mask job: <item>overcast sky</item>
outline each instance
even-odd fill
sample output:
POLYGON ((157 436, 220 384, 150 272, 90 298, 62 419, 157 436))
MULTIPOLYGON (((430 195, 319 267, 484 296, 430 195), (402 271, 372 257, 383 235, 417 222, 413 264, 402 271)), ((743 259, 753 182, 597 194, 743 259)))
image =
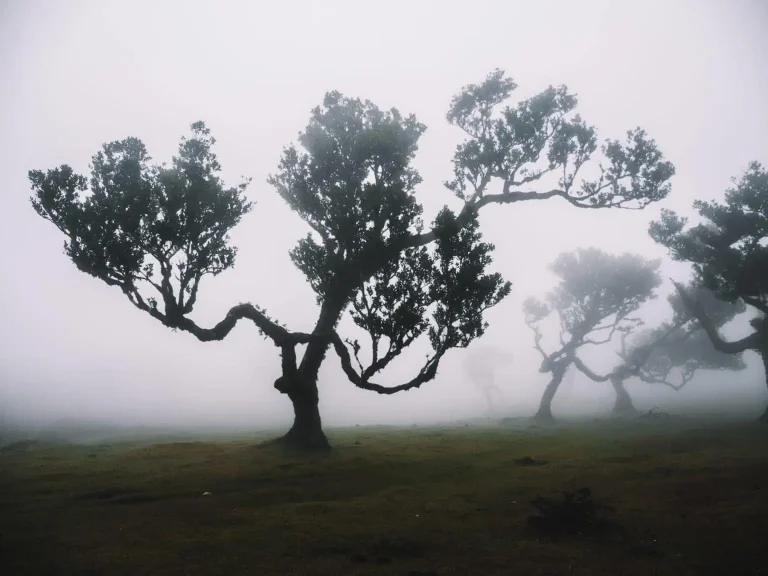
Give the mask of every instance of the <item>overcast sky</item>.
MULTIPOLYGON (((451 156, 462 134, 444 121, 449 101, 462 85, 481 81, 494 67, 504 68, 520 86, 514 97, 527 97, 553 84, 566 84, 580 99, 578 110, 602 137, 622 138, 626 130, 642 125, 677 168, 670 198, 642 212, 577 210, 558 200, 486 208, 481 217, 485 237, 497 245, 496 268, 514 283, 512 296, 490 313, 487 342, 511 353, 513 364, 497 373, 507 398, 518 409, 532 411, 546 382, 519 309, 524 298, 552 287, 547 266, 560 251, 593 245, 615 252, 632 251, 655 257, 666 255, 647 235, 647 225, 662 206, 688 212, 694 198, 717 198, 752 159, 768 163, 768 8, 765 0, 738 0, 418 2, 90 1, 0 0, 0 394, 0 417, 20 414, 41 419, 78 415, 151 422, 210 419, 257 424, 291 421, 291 404, 271 387, 280 367, 276 349, 244 322, 222 343, 201 343, 186 333, 174 333, 131 306, 121 293, 78 271, 62 253, 64 237, 30 208, 27 171, 70 164, 83 173, 101 143, 134 135, 144 141, 155 160, 169 160, 192 121, 204 120, 213 131, 226 180, 234 185, 242 175, 254 177, 248 196, 258 203, 232 235, 240 251, 235 269, 204 282, 194 319, 212 326, 238 301, 256 302, 294 330, 309 330, 317 317, 314 296, 286 254, 307 229, 264 181, 275 170, 282 148, 294 140, 327 90, 337 90, 415 115, 428 126, 415 161, 424 178, 419 193, 430 219, 443 204, 457 202, 441 183, 451 175, 451 156)), ((469 351, 457 351, 445 361, 435 382, 392 398, 354 389, 342 375, 332 354, 320 374, 321 409, 328 422, 396 421, 461 416, 484 410, 485 400, 462 371, 469 351)), ((763 403, 766 392, 758 370, 695 384, 683 394, 659 396, 665 402, 739 396, 763 403)), ((554 409, 580 398, 610 408, 610 386, 577 381, 556 399, 554 409)), ((381 379, 392 384, 409 376, 422 356, 418 349, 381 379)), ((665 265, 665 273, 685 278, 685 267, 665 265)), ((641 401, 646 392, 638 385, 630 388, 641 401)))

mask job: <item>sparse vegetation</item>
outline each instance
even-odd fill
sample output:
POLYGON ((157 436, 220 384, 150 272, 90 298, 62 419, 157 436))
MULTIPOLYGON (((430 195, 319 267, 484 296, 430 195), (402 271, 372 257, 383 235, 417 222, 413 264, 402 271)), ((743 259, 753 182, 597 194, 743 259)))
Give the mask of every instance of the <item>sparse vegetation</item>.
POLYGON ((6 575, 263 574, 387 574, 550 574, 695 575, 750 574, 766 559, 762 536, 768 528, 768 460, 768 438, 762 427, 673 420, 593 423, 540 432, 506 428, 358 428, 328 431, 337 451, 311 457, 291 457, 280 446, 256 447, 252 438, 229 442, 134 443, 88 446, 37 443, 7 447, 0 452, 0 573, 6 575), (612 507, 612 512, 597 512, 584 497, 564 507, 576 527, 592 517, 610 520, 608 531, 576 530, 553 539, 531 529, 528 518, 542 512, 531 501, 580 489, 589 485, 597 504, 612 507), (541 466, 521 466, 517 460, 526 457, 547 462, 541 466))

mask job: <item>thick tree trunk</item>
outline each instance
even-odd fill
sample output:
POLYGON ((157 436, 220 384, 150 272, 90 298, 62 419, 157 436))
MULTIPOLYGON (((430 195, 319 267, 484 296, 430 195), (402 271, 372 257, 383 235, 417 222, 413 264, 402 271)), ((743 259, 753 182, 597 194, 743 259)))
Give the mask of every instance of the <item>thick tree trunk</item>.
MULTIPOLYGON (((302 450, 329 450, 331 446, 323 430, 319 407, 319 399, 317 382, 319 371, 329 346, 327 341, 316 340, 308 343, 296 376, 289 378, 284 374, 275 384, 276 389, 290 397, 294 411, 294 423, 288 432, 282 437, 277 439, 276 443, 302 450)), ((346 302, 342 297, 324 301, 313 333, 323 333, 334 329, 339 320, 346 302)))
POLYGON ((331 447, 323 430, 319 407, 319 400, 316 384, 309 389, 298 389, 288 393, 294 407, 294 423, 288 432, 278 441, 288 446, 302 450, 329 450, 331 447))
MULTIPOLYGON (((330 344, 328 341, 313 341, 308 344, 299 367, 299 371, 303 377, 315 382, 317 381, 318 373, 330 344)), ((320 333, 327 332, 334 329, 339 321, 347 301, 347 298, 337 298, 333 299, 328 299, 323 302, 313 333, 320 333)))
POLYGON ((615 415, 620 416, 635 416, 638 412, 634 406, 631 397, 624 387, 622 378, 618 377, 612 377, 611 380, 612 385, 616 394, 616 399, 612 410, 615 415))
POLYGON ((552 379, 545 389, 537 412, 533 417, 533 421, 541 423, 552 423, 555 421, 551 409, 552 402, 567 370, 569 364, 564 362, 557 365, 552 373, 552 379))

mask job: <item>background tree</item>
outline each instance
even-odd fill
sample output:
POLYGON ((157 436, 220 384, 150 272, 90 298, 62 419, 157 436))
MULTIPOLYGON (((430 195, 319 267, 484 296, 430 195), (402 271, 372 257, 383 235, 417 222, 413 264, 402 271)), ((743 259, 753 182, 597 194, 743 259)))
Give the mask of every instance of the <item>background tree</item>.
POLYGON ((498 275, 485 273, 493 246, 481 242, 477 222, 478 210, 487 205, 559 197, 580 208, 640 208, 666 197, 674 170, 640 128, 628 132, 626 142, 607 140, 593 180, 582 176, 582 169, 598 150, 596 132, 573 113, 577 100, 564 86, 552 87, 529 99, 505 106, 517 85, 497 69, 480 84, 465 86, 452 102, 446 119, 467 134, 454 155, 454 178, 445 185, 463 202, 457 212, 445 207, 426 231, 415 192, 422 179, 411 164, 425 127, 412 116, 403 116, 396 110, 382 111, 372 103, 329 92, 313 113, 296 146, 288 147, 269 183, 310 229, 289 255, 314 290, 320 311, 311 334, 289 331, 254 304, 238 304, 213 328, 201 328, 191 318, 202 278, 232 268, 237 250, 229 245, 229 232, 251 208, 244 195, 247 182, 230 189, 222 184, 209 130, 201 123, 194 124, 170 167, 152 165, 143 144, 134 137, 105 145, 93 160, 90 182, 67 166, 44 172, 30 171, 34 209, 67 235, 66 253, 80 269, 122 290, 135 306, 173 329, 182 329, 205 341, 223 339, 242 317, 251 320, 281 350, 282 372, 274 387, 291 398, 295 423, 283 439, 297 446, 327 448, 318 407, 317 375, 328 348, 332 344, 350 381, 359 387, 385 394, 411 389, 435 377, 441 357, 451 348, 465 346, 484 332, 483 312, 502 298, 510 288, 498 275), (427 334, 434 351, 416 376, 400 386, 384 387, 370 381, 421 334, 427 334), (359 343, 342 341, 335 328, 348 307, 355 323, 369 333, 371 344, 370 364, 364 367, 359 343), (296 344, 307 344, 300 362, 296 353, 296 344), (530 189, 536 182, 545 187, 541 192, 530 189))
MULTIPOLYGON (((674 315, 672 319, 653 329, 640 332, 628 331, 621 334, 620 363, 607 374, 601 375, 588 368, 582 360, 577 357, 573 360, 580 371, 593 381, 600 382, 610 381, 616 394, 613 413, 619 416, 631 416, 638 413, 625 386, 625 380, 637 376, 643 383, 664 385, 676 391, 681 390, 699 370, 743 370, 746 366, 740 355, 725 354, 716 350, 699 323, 690 313, 677 292, 667 297, 674 315)), ((729 303, 716 299, 710 290, 691 284, 687 290, 696 294, 717 326, 722 326, 744 311, 744 303, 729 303)))
POLYGON ((464 371, 468 379, 484 396, 488 405, 488 414, 493 414, 499 409, 505 409, 509 406, 498 383, 497 369, 501 368, 507 373, 512 367, 512 355, 509 350, 494 346, 482 346, 468 349, 468 354, 464 360, 464 371))
MULTIPOLYGON (((742 301, 758 313, 751 322, 754 332, 738 341, 726 341, 720 336, 717 322, 709 316, 705 305, 693 294, 689 293, 682 285, 676 284, 682 300, 700 323, 717 350, 730 354, 740 354, 747 350, 753 350, 761 356, 768 380, 768 172, 760 163, 752 162, 744 173, 725 194, 724 203, 696 200, 693 205, 703 221, 695 226, 688 226, 688 219, 667 210, 662 211, 661 220, 651 223, 649 231, 653 239, 669 249, 674 260, 692 263, 695 280, 714 292, 717 298, 730 302, 742 301)), ((760 419, 768 423, 768 407, 760 419)))
POLYGON ((551 404, 568 368, 576 359, 576 350, 587 345, 601 345, 610 343, 616 334, 622 334, 632 330, 642 323, 639 319, 632 316, 643 303, 655 297, 655 290, 661 283, 658 271, 660 260, 648 260, 633 254, 612 255, 593 248, 560 254, 550 268, 560 279, 558 286, 542 302, 532 297, 527 299, 524 304, 526 323, 534 332, 536 348, 543 357, 540 372, 551 374, 551 379, 544 392, 535 419, 544 422, 553 421, 551 404), (550 354, 546 352, 541 343, 543 336, 539 324, 554 311, 560 324, 559 348, 550 354))

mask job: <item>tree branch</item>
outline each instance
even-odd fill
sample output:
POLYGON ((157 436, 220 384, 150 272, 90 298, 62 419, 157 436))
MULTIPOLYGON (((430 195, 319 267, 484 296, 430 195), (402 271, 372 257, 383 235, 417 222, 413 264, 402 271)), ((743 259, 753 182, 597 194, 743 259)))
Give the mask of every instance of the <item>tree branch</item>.
POLYGON ((281 347, 307 343, 315 339, 328 338, 328 334, 311 334, 299 332, 292 332, 272 320, 257 307, 249 303, 241 303, 231 308, 223 319, 212 328, 203 328, 174 308, 168 309, 163 313, 154 305, 145 301, 136 290, 122 286, 123 290, 128 296, 130 301, 138 308, 148 313, 168 327, 185 331, 193 335, 202 342, 217 341, 223 340, 232 330, 241 319, 249 319, 254 323, 261 334, 272 340, 275 345, 281 347))
POLYGON ((359 388, 376 392, 385 395, 389 395, 419 387, 424 383, 429 381, 435 378, 440 361, 446 350, 437 350, 434 355, 429 358, 416 377, 405 383, 400 385, 390 387, 381 385, 368 381, 366 377, 357 373, 352 365, 351 357, 347 348, 339 336, 335 332, 328 336, 340 360, 342 368, 350 381, 359 388))
POLYGON ((696 372, 696 367, 685 371, 682 376, 681 383, 676 385, 671 382, 667 379, 668 374, 664 376, 654 376, 647 373, 641 372, 637 375, 643 382, 651 384, 659 384, 664 385, 676 391, 681 390, 687 383, 691 381, 696 372))
POLYGON ((723 340, 714 324, 706 313, 701 305, 690 296, 682 285, 672 279, 672 282, 681 298, 682 301, 691 314, 697 319, 707 334, 716 350, 721 352, 731 354, 737 354, 751 349, 754 350, 759 348, 760 341, 758 331, 742 339, 735 342, 730 342, 723 340))
POLYGON ((741 296, 742 300, 747 304, 752 306, 764 314, 768 315, 768 305, 756 298, 748 296, 741 296))
POLYGON ((534 347, 539 351, 543 358, 545 362, 549 360, 549 356, 542 347, 540 343, 543 337, 540 330, 538 328, 533 322, 526 321, 526 325, 534 332, 534 347))
POLYGON ((573 357, 573 363, 575 364, 579 371, 595 382, 605 382, 609 380, 613 374, 613 372, 609 373, 605 375, 599 375, 594 372, 590 369, 574 354, 573 357))

